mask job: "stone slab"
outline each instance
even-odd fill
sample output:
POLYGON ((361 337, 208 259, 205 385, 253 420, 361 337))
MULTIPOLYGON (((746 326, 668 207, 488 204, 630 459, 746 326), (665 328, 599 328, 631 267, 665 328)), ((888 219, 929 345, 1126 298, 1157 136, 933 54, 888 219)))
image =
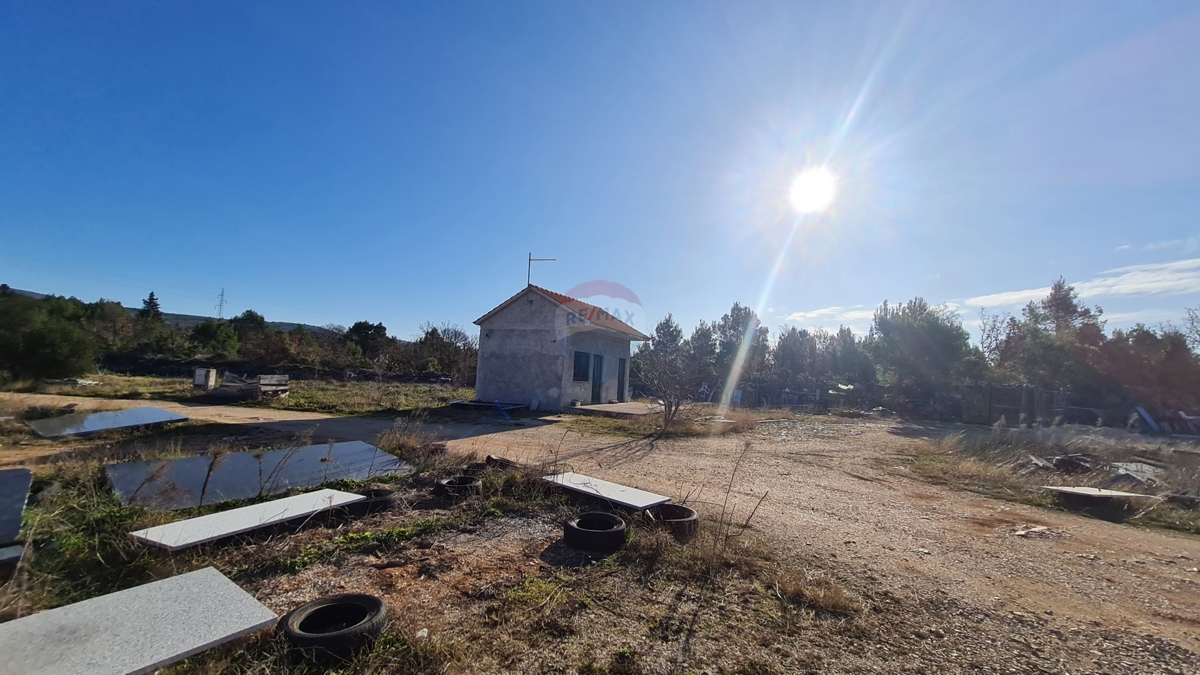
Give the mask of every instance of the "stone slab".
POLYGON ((365 500, 365 496, 325 489, 308 493, 175 522, 130 533, 130 537, 137 541, 175 551, 289 521, 312 516, 326 510, 365 500))
POLYGON ((19 561, 23 554, 24 547, 21 545, 14 545, 10 546, 0 547, 0 565, 16 564, 19 561))
POLYGON ((28 675, 102 674, 125 675, 148 673, 237 638, 274 626, 278 620, 274 613, 212 567, 203 569, 0 624, 0 672, 28 675))
POLYGON ((583 415, 602 416, 616 418, 634 419, 647 415, 659 414, 662 410, 661 406, 640 402, 627 402, 623 403, 595 404, 569 408, 562 411, 565 413, 583 415))
POLYGON ((15 540, 18 536, 22 527, 23 511, 27 502, 32 479, 31 470, 23 468, 0 470, 0 545, 6 544, 15 540))
POLYGON ((171 423, 188 421, 187 417, 154 407, 140 407, 116 411, 71 414, 58 417, 28 421, 27 424, 39 435, 46 438, 86 435, 109 430, 161 425, 171 423))
POLYGON ((123 505, 135 505, 167 510, 209 505, 236 499, 251 499, 283 493, 293 489, 314 487, 335 479, 364 480, 380 476, 411 472, 414 467, 392 455, 360 440, 333 444, 322 444, 268 451, 196 456, 179 459, 113 464, 106 467, 107 474, 123 505))
POLYGON ((1041 486, 1041 489, 1057 493, 1096 498, 1117 498, 1128 499, 1132 498, 1145 499, 1156 499, 1154 495, 1149 495, 1112 490, 1090 487, 1056 486, 1041 486))
POLYGON ((545 476, 544 480, 583 494, 595 497, 623 506, 639 510, 642 510, 671 501, 668 497, 573 472, 566 472, 555 475, 545 476))

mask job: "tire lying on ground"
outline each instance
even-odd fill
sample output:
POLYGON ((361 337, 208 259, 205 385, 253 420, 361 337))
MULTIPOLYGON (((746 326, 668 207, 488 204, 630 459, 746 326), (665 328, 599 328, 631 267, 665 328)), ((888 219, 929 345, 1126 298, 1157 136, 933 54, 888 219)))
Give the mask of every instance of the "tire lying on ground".
POLYGON ((622 518, 611 513, 599 512, 587 512, 564 522, 564 543, 571 548, 588 551, 605 552, 617 550, 625 544, 626 524, 622 518))
POLYGON ((698 514, 695 510, 685 506, 673 504, 662 504, 652 509, 652 514, 656 520, 663 523, 674 535, 678 540, 683 541, 690 539, 696 534, 699 528, 698 514))
POLYGON ((474 494, 478 494, 482 492, 482 485, 481 480, 473 476, 461 475, 449 478, 438 480, 433 492, 439 496, 458 497, 464 497, 474 494))
POLYGON ((464 475, 473 476, 477 477, 485 472, 490 466, 487 462, 472 462, 464 467, 462 470, 464 475))
POLYGON ((370 643, 382 633, 387 621, 385 604, 379 597, 363 594, 350 593, 326 596, 301 605, 287 614, 281 623, 286 638, 292 647, 303 650, 311 650, 317 654, 326 653, 340 657, 346 657, 370 643))
POLYGON ((494 466, 506 469, 515 469, 520 468, 520 464, 514 461, 505 458, 489 455, 486 458, 485 463, 490 466, 494 466))
POLYGON ((383 511, 390 510, 395 504, 394 491, 386 488, 367 488, 354 492, 367 498, 365 502, 360 502, 350 505, 359 507, 358 511, 363 514, 375 513, 383 511))

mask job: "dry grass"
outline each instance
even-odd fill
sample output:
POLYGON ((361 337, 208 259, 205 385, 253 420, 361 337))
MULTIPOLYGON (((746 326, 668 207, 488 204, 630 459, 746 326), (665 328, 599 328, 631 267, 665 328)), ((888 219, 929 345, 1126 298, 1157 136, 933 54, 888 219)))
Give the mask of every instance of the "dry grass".
POLYGON ((425 430, 422 417, 418 415, 409 418, 397 419, 392 428, 381 433, 377 440, 377 446, 416 466, 430 468, 446 455, 446 444, 435 443, 436 437, 425 430))
MULTIPOLYGON (((402 413, 413 410, 438 408, 456 400, 470 400, 474 398, 474 389, 437 384, 355 382, 292 379, 290 383, 288 397, 243 403, 245 405, 336 414, 402 413)), ((27 393, 39 393, 96 398, 185 401, 192 399, 192 381, 188 378, 158 377, 101 374, 88 377, 99 382, 97 386, 46 385, 35 381, 14 382, 4 386, 0 390, 27 393)))
MULTIPOLYGON (((989 433, 958 432, 947 435, 916 452, 907 464, 909 470, 928 481, 974 491, 991 497, 1049 507, 1055 503, 1051 494, 1035 489, 1046 484, 1109 488, 1154 495, 1182 489, 1200 495, 1200 457, 1193 442, 1127 435, 1115 436, 1096 432, 1067 429, 1024 430, 996 428, 989 433), (1156 484, 1137 485, 1113 484, 1116 473, 1109 465, 1113 462, 1139 462, 1143 457, 1165 466, 1156 484), (1032 468, 1030 455, 1045 459, 1068 454, 1088 454, 1094 458, 1092 471, 1070 474, 1032 468)), ((1200 534, 1200 510, 1183 508, 1159 501, 1140 511, 1096 511, 1092 514, 1136 524, 1162 527, 1200 534)))
POLYGON ((822 571, 798 570, 782 573, 774 585, 774 589, 781 600, 818 611, 843 615, 855 615, 863 610, 863 601, 847 590, 827 573, 822 571))
POLYGON ((463 644, 455 640, 437 636, 424 639, 414 639, 416 622, 410 617, 390 617, 386 632, 367 649, 348 660, 329 659, 313 660, 300 657, 290 649, 286 639, 275 633, 266 633, 244 640, 239 644, 197 657, 160 671, 164 675, 271 675, 285 673, 292 675, 315 675, 329 673, 344 675, 369 675, 395 673, 431 674, 462 671, 456 669, 465 661, 463 644))
MULTIPOLYGON (((761 420, 798 419, 791 411, 771 409, 732 409, 721 415, 713 405, 696 405, 684 407, 663 438, 691 438, 738 433, 754 429, 761 420)), ((654 414, 627 418, 614 418, 590 415, 568 415, 569 428, 584 433, 640 438, 658 436, 662 427, 662 414, 654 414)))
POLYGON ((416 410, 438 408, 458 400, 473 400, 474 389, 447 385, 404 383, 346 382, 312 380, 291 380, 288 397, 253 404, 283 409, 320 412, 334 414, 355 414, 398 413, 416 410))
POLYGON ((100 381, 99 385, 85 386, 59 385, 43 384, 39 382, 29 381, 11 384, 4 390, 32 393, 78 396, 92 398, 140 399, 181 401, 190 398, 192 391, 192 383, 189 378, 159 377, 100 374, 82 378, 100 381))

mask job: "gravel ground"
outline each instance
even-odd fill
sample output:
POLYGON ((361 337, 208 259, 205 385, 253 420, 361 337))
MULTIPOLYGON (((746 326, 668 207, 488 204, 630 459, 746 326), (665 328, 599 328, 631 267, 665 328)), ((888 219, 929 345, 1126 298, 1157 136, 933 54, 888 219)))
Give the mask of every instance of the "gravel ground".
MULTIPOLYGON (((645 443, 566 434, 553 425, 455 441, 451 447, 465 452, 498 454, 522 461, 560 461, 581 472, 697 503, 702 513, 719 513, 737 459, 747 441, 751 444, 732 482, 728 500, 737 520, 746 518, 762 498, 751 525, 797 561, 824 560, 874 602, 916 614, 907 618, 889 612, 884 622, 889 641, 876 643, 869 651, 888 662, 887 672, 925 672, 931 667, 996 672, 1200 672, 1200 572, 1200 538, 1167 531, 1131 527, 1058 511, 999 501, 905 477, 903 458, 929 442, 928 429, 899 421, 829 418, 813 424, 794 422, 761 425, 761 430, 730 436, 645 443), (1018 535, 1030 525, 1045 526, 1045 531, 1018 535)), ((842 667, 867 656, 851 652, 839 656, 842 667)), ((874 669, 864 662, 851 669, 874 669)))

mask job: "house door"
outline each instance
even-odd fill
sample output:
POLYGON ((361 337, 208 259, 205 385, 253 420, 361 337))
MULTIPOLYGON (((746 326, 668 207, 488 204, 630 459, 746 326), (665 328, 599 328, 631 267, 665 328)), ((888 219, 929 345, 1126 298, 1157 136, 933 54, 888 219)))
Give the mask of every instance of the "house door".
POLYGON ((621 357, 618 361, 618 379, 617 400, 622 403, 626 402, 626 359, 621 357))
POLYGON ((594 354, 592 358, 593 359, 592 382, 592 404, 598 404, 602 403, 602 394, 603 356, 599 354, 594 354))

